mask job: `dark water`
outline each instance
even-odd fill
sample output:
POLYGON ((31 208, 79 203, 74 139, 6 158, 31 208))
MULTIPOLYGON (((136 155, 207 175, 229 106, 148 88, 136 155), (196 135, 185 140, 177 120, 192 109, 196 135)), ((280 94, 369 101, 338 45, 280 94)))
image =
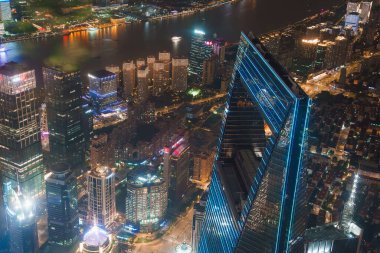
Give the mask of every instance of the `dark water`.
POLYGON ((124 60, 142 57, 152 54, 156 54, 161 50, 171 51, 175 55, 187 56, 189 52, 191 32, 199 26, 209 34, 215 34, 229 41, 238 41, 240 31, 251 31, 258 35, 275 29, 280 28, 342 2, 342 0, 243 0, 232 5, 228 4, 221 7, 203 12, 190 16, 182 17, 161 21, 131 24, 103 29, 93 32, 86 31, 74 33, 68 36, 10 43, 6 44, 8 51, 0 54, 0 63, 3 64, 8 61, 24 62, 38 70, 46 62, 56 64, 79 67, 83 74, 90 70, 98 69, 110 64, 121 64, 124 60), (171 36, 181 36, 182 40, 175 45, 171 40, 171 36))

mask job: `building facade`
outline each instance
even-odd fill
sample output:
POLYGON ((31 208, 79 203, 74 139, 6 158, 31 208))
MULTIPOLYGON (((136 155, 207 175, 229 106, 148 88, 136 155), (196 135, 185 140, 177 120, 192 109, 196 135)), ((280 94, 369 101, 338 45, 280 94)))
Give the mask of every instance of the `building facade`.
POLYGON ((305 171, 303 167, 303 156, 308 123, 310 104, 309 98, 290 77, 281 65, 277 63, 256 38, 242 34, 226 106, 216 158, 214 165, 206 210, 198 252, 204 253, 209 252, 287 252, 304 247, 299 239, 304 233, 306 224, 305 171), (248 149, 252 151, 258 166, 241 168, 237 166, 235 159, 237 152, 242 149, 248 149), (270 127, 271 135, 266 139, 263 132, 264 122, 270 127))
POLYGON ((69 164, 73 170, 82 169, 85 163, 85 152, 84 133, 82 127, 82 84, 80 76, 80 72, 66 72, 54 67, 43 67, 43 77, 46 94, 46 101, 47 115, 49 134, 49 145, 50 149, 49 156, 49 163, 55 163, 60 162, 69 164))
POLYGON ((106 70, 100 70, 98 71, 92 72, 88 74, 89 80, 89 89, 90 89, 89 93, 91 98, 92 104, 97 113, 101 114, 107 112, 112 111, 112 107, 114 106, 117 101, 117 75, 113 73, 106 70))
POLYGON ((35 205, 32 198, 28 195, 23 195, 19 189, 15 191, 12 187, 11 183, 9 182, 4 185, 4 194, 5 204, 7 208, 7 218, 9 234, 10 249, 10 253, 39 253, 39 247, 37 227, 37 223, 35 205))
POLYGON ((16 63, 12 62, 6 64, 0 68, 0 166, 2 170, 4 182, 11 182, 13 188, 20 186, 22 191, 34 196, 43 192, 45 190, 43 177, 45 169, 43 164, 43 160, 40 139, 40 130, 38 122, 39 113, 37 107, 35 72, 16 63))
POLYGON ((123 63, 122 71, 123 77, 123 98, 125 99, 129 98, 133 95, 133 91, 136 85, 136 65, 132 62, 134 61, 129 61, 131 62, 127 62, 123 63))
POLYGON ((72 172, 69 164, 59 163, 55 163, 51 168, 52 173, 46 178, 46 196, 48 219, 48 225, 49 243, 57 246, 70 247, 74 245, 79 239, 79 225, 78 202, 77 182, 76 178, 72 172))
POLYGON ((151 232, 158 229, 166 213, 167 206, 168 194, 163 178, 157 175, 156 171, 152 171, 147 168, 141 167, 143 168, 137 168, 130 172, 127 177, 126 215, 127 222, 139 227, 140 231, 145 232, 151 232))
POLYGON ((192 36, 191 43, 189 63, 190 63, 189 68, 189 73, 195 76, 197 80, 201 80, 202 76, 203 66, 203 62, 212 55, 212 44, 208 43, 207 42, 206 34, 205 32, 201 30, 195 29, 192 36))
POLYGON ((87 175, 87 182, 88 204, 88 224, 99 224, 108 227, 114 220, 116 216, 115 191, 115 176, 112 168, 104 166, 99 166, 89 171, 87 175))
POLYGON ((172 89, 173 91, 182 92, 186 91, 187 87, 188 70, 189 60, 185 58, 173 58, 172 61, 172 89))

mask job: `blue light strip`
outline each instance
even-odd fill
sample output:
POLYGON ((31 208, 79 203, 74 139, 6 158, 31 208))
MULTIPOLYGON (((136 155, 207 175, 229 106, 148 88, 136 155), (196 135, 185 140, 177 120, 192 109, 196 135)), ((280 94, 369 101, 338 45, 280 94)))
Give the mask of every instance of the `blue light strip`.
MULTIPOLYGON (((292 235, 291 235, 293 224, 294 215, 296 202, 296 195, 298 188, 300 173, 302 170, 303 165, 302 162, 303 158, 302 154, 304 153, 305 143, 306 136, 308 132, 308 126, 309 122, 310 110, 312 105, 312 101, 309 99, 308 101, 306 115, 303 128, 303 132, 301 144, 301 149, 299 158, 298 162, 297 175, 296 181, 295 190, 293 194, 293 198, 292 209, 291 214, 290 225, 287 238, 288 242, 290 241, 292 235)), ((288 243, 285 252, 289 252, 289 243, 288 243)))

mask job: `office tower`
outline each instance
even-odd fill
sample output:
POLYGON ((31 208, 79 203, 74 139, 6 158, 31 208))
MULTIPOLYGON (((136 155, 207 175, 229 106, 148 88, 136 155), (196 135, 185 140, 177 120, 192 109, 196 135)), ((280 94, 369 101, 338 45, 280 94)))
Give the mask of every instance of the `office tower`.
POLYGON ((90 89, 89 93, 93 106, 98 114, 109 112, 112 107, 117 101, 117 78, 115 74, 106 70, 97 70, 99 71, 92 72, 88 74, 89 80, 89 89, 90 89))
POLYGON ((214 166, 198 252, 202 253, 213 252, 234 252, 238 253, 249 252, 289 252, 303 247, 302 242, 297 239, 303 235, 306 223, 305 172, 303 168, 303 156, 308 123, 310 104, 309 98, 290 77, 280 64, 278 64, 262 44, 255 37, 242 34, 229 93, 214 166), (252 153, 256 167, 244 166, 251 163, 236 163, 236 155, 239 151, 249 149, 252 153), (266 140, 264 133, 264 122, 269 126, 271 134, 266 140))
POLYGON ((156 121, 156 117, 155 104, 151 102, 146 102, 141 109, 141 120, 146 124, 154 124, 156 121))
POLYGON ((166 68, 168 63, 164 62, 158 62, 160 61, 153 63, 153 94, 154 96, 158 96, 160 95, 169 88, 170 82, 170 76, 169 72, 166 68))
POLYGON ((113 239, 111 234, 109 234, 104 230, 95 225, 83 236, 83 240, 80 244, 79 251, 81 253, 108 253, 112 252, 113 239))
POLYGON ((186 91, 187 87, 188 70, 189 60, 185 58, 173 58, 172 61, 172 90, 179 92, 183 92, 186 91))
POLYGON ((335 67, 336 58, 335 43, 331 41, 326 41, 318 43, 317 47, 316 56, 314 63, 314 69, 317 70, 327 69, 335 67))
POLYGON ((82 169, 85 163, 85 150, 84 135, 82 125, 82 84, 79 71, 67 72, 57 67, 43 67, 43 78, 46 94, 45 102, 46 101, 49 136, 49 145, 50 149, 49 156, 49 168, 52 163, 62 162, 69 164, 73 170, 82 169))
POLYGON ((192 253, 197 253, 198 251, 199 244, 201 232, 201 230, 205 214, 206 205, 207 197, 207 192, 205 192, 202 196, 199 202, 194 205, 193 219, 192 226, 192 245, 191 245, 193 250, 192 253))
POLYGON ((129 98, 133 95, 133 91, 135 87, 136 83, 136 65, 132 62, 134 61, 129 61, 131 62, 127 62, 123 63, 123 98, 125 99, 129 98))
POLYGON ((202 79, 203 64, 204 60, 205 60, 211 56, 212 52, 212 43, 207 43, 206 34, 205 32, 201 30, 195 29, 192 36, 189 63, 190 61, 189 70, 190 74, 194 75, 198 81, 202 79))
POLYGON ((126 212, 126 218, 127 222, 139 227, 140 231, 145 232, 151 232, 159 229, 161 221, 166 213, 168 196, 166 185, 162 177, 158 175, 157 171, 148 167, 139 167, 128 173, 127 178, 126 212))
POLYGON ((7 21, 12 20, 12 17, 10 5, 10 1, 8 0, 4 0, 0 1, 0 20, 3 21, 7 21))
POLYGON ((202 81, 202 83, 203 85, 212 84, 214 83, 216 75, 218 61, 218 57, 217 55, 213 55, 207 59, 203 62, 202 81))
POLYGON ((211 150, 208 151, 204 150, 199 152, 194 152, 193 159, 194 163, 193 172, 193 180, 195 180, 203 182, 207 182, 210 178, 212 167, 214 161, 214 157, 215 153, 211 150))
POLYGON ((79 240, 79 224, 77 183, 76 178, 72 172, 69 164, 61 163, 56 163, 51 166, 51 172, 46 179, 46 196, 48 220, 49 243, 57 246, 70 247, 74 245, 79 240))
POLYGON ((3 178, 4 182, 11 182, 12 187, 20 186, 22 192, 26 192, 32 196, 42 193, 44 190, 44 182, 43 178, 44 170, 43 160, 40 139, 38 119, 38 111, 36 103, 36 83, 34 70, 28 69, 11 61, 0 68, 0 167, 2 168, 3 178))
POLYGON ((23 195, 19 189, 17 191, 13 190, 12 186, 10 182, 4 184, 4 198, 6 203, 7 215, 8 227, 9 231, 10 253, 38 253, 39 249, 37 227, 36 215, 35 210, 36 205, 30 195, 23 195))
POLYGON ((42 150, 48 152, 50 151, 49 138, 48 122, 47 117, 47 113, 46 104, 44 103, 42 104, 41 105, 39 114, 40 118, 40 122, 41 140, 42 150))
POLYGON ((170 181, 169 194, 169 198, 173 203, 177 203, 183 200, 189 186, 189 182, 190 174, 189 176, 190 160, 190 146, 186 143, 182 143, 174 148, 171 153, 170 162, 170 181))
POLYGON ((108 227, 114 220, 116 215, 115 194, 115 178, 114 174, 113 169, 105 166, 98 166, 90 170, 87 175, 87 182, 88 204, 88 224, 99 224, 108 227))
POLYGON ((139 103, 145 103, 149 96, 149 92, 148 88, 149 84, 149 68, 146 66, 142 66, 138 68, 137 73, 137 98, 139 103))

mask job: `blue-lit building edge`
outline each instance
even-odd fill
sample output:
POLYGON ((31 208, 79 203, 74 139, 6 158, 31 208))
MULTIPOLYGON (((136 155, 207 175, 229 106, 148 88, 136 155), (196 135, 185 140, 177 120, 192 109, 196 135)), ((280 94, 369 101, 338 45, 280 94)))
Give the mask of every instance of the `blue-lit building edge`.
POLYGON ((218 174, 218 165, 217 167, 218 156, 222 143, 222 139, 225 127, 229 104, 233 88, 233 80, 229 86, 229 91, 226 102, 223 120, 217 146, 217 151, 215 157, 211 179, 206 207, 206 214, 201 230, 201 235, 198 250, 199 253, 218 252, 232 252, 237 242, 241 228, 236 221, 233 214, 228 205, 227 199, 223 189, 220 177, 218 174), (222 221, 228 221, 230 226, 224 226, 222 221))
POLYGON ((299 182, 303 174, 302 165, 303 155, 291 159, 290 154, 302 154, 304 149, 311 103, 307 96, 296 97, 261 55, 246 36, 242 34, 241 40, 226 106, 226 111, 219 140, 218 152, 221 146, 232 88, 238 74, 253 101, 260 105, 259 110, 271 129, 273 134, 269 139, 263 155, 263 158, 258 169, 259 171, 254 179, 248 198, 239 220, 235 220, 228 205, 217 170, 217 166, 214 164, 209 200, 206 207, 206 216, 202 231, 199 252, 233 252, 239 239, 235 234, 239 236, 254 202, 255 197, 270 160, 273 151, 278 144, 281 131, 287 122, 291 119, 291 134, 287 152, 288 156, 284 170, 284 183, 282 189, 281 204, 276 239, 275 252, 289 251, 289 242, 295 241, 293 229, 296 213, 296 206, 303 205, 296 196, 297 190, 304 186, 299 182), (223 220, 232 222, 227 228, 223 220), (290 114, 294 116, 289 120, 290 114), (276 87, 272 84, 276 82, 276 87), (216 212, 221 209, 226 210, 216 212), (215 228, 210 231, 210 227, 215 228))

